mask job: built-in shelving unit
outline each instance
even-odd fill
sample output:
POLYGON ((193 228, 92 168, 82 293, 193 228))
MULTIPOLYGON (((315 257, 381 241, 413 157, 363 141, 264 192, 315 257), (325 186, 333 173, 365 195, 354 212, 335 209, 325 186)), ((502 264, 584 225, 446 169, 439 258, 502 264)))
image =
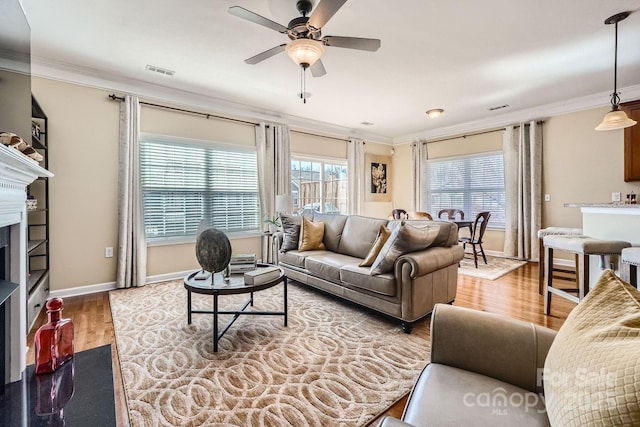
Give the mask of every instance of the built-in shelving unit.
MULTIPOLYGON (((35 180, 27 189, 28 197, 33 197, 37 202, 37 206, 34 210, 28 207, 27 212, 28 227, 27 234, 28 241, 27 246, 27 325, 30 329, 44 306, 49 294, 49 267, 50 263, 49 238, 49 180, 45 176, 35 180)), ((44 157, 39 165, 48 170, 48 150, 49 146, 48 133, 48 118, 36 100, 32 97, 32 146, 44 157)))

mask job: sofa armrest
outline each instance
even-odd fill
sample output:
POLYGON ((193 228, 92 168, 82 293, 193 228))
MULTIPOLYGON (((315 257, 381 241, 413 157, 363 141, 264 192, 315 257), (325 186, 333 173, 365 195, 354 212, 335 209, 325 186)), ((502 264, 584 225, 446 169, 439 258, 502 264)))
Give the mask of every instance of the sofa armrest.
POLYGON ((408 264, 412 267, 410 276, 413 278, 420 277, 459 262, 464 257, 464 252, 461 246, 457 245, 449 247, 430 247, 420 251, 403 254, 396 262, 396 271, 402 271, 403 264, 408 264))
POLYGON ((282 245, 284 233, 280 229, 273 234, 272 239, 272 248, 274 252, 273 251, 274 254, 279 252, 282 245))
POLYGON ((433 312, 431 327, 431 362, 442 364, 474 372, 507 382, 533 392, 542 392, 541 374, 548 350, 555 336, 555 331, 530 323, 480 311, 440 304, 436 304, 433 312))
POLYGON ((411 424, 409 424, 402 421, 398 419, 388 416, 386 416, 378 425, 378 427, 415 427, 411 424))

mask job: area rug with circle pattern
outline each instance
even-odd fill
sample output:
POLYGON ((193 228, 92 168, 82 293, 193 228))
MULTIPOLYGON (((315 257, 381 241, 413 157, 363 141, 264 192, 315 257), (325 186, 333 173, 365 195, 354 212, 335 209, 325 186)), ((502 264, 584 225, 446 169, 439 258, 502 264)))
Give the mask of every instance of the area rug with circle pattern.
MULTIPOLYGON (((220 340, 218 353, 213 353, 212 332, 213 315, 194 313, 192 325, 187 325, 186 290, 180 280, 131 289, 111 291, 109 295, 118 351, 131 426, 364 426, 409 392, 416 377, 429 359, 429 320, 418 322, 411 334, 404 334, 398 322, 371 313, 363 309, 291 282, 288 287, 288 327, 283 326, 283 316, 241 316, 220 340)), ((283 309, 283 285, 278 286, 254 294, 254 311, 275 311, 283 309)), ((249 295, 220 296, 221 310, 237 310, 249 295)), ((193 309, 212 310, 212 296, 193 294, 193 309)), ((220 324, 224 325, 229 318, 221 316, 220 324)))

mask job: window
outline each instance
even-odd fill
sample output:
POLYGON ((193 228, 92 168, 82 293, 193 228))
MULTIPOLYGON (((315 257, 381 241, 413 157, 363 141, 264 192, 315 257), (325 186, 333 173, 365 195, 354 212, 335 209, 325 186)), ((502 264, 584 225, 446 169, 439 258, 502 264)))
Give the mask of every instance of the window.
POLYGON ((336 160, 308 159, 292 157, 291 164, 292 194, 294 211, 305 209, 312 209, 318 212, 329 213, 348 213, 348 196, 347 192, 348 182, 346 161, 336 160))
POLYGON ((260 218, 256 151, 251 147, 246 147, 155 136, 142 136, 140 148, 140 173, 143 201, 143 217, 146 237, 149 242, 189 240, 196 236, 197 227, 202 220, 228 234, 259 232, 260 218))
POLYGON ((435 216, 440 209, 453 208, 462 209, 465 213, 465 218, 475 218, 476 214, 482 211, 490 211, 492 216, 487 227, 494 228, 505 228, 505 193, 503 155, 501 152, 493 152, 474 155, 428 160, 426 169, 427 197, 427 210, 435 216))

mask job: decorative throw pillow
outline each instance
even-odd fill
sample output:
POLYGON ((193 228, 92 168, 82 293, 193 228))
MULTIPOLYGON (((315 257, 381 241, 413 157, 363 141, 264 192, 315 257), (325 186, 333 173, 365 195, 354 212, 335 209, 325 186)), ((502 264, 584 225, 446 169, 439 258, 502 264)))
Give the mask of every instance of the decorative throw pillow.
POLYGON ((440 227, 426 224, 422 225, 412 225, 403 223, 391 233, 372 265, 370 275, 376 275, 392 271, 395 261, 403 254, 420 250, 425 249, 431 245, 439 234, 440 227))
POLYGON ((301 222, 301 217, 282 214, 280 216, 283 229, 283 239, 280 251, 285 252, 298 249, 298 244, 300 232, 301 222))
POLYGON ((640 291, 620 279, 610 270, 605 270, 597 284, 569 315, 555 338, 546 358, 543 376, 546 406, 551 425, 566 426, 605 425, 640 425, 640 291))
POLYGON ((323 242, 324 232, 324 222, 313 222, 303 216, 300 231, 300 238, 298 248, 299 251, 319 250, 324 250, 325 246, 323 242))
POLYGON ((379 253, 391 234, 391 232, 386 226, 382 225, 380 228, 378 235, 365 259, 358 265, 361 267, 369 267, 372 265, 379 253))

